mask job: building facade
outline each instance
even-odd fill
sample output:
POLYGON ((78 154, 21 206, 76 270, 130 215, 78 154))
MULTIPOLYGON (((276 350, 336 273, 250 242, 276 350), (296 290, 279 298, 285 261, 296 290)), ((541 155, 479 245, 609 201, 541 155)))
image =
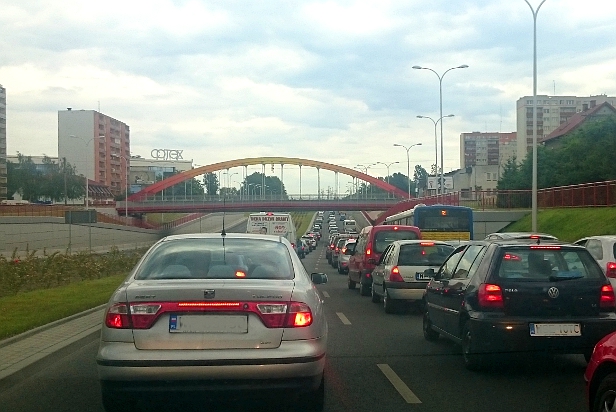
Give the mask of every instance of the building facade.
MULTIPOLYGON (((606 95, 599 95, 586 97, 570 96, 559 96, 537 95, 537 141, 541 142, 544 137, 546 137, 563 124, 568 122, 576 113, 583 112, 593 107, 606 102, 614 106, 616 102, 616 97, 610 97, 606 95)), ((532 152, 533 126, 533 96, 524 96, 519 99, 516 104, 517 128, 517 156, 518 162, 523 161, 527 154, 532 152)))
POLYGON ((7 155, 6 132, 6 89, 0 85, 0 200, 7 200, 7 155))
POLYGON ((65 159, 76 167, 76 172, 97 183, 108 187, 116 195, 122 194, 126 190, 131 161, 130 152, 130 130, 128 125, 113 118, 93 110, 73 110, 69 109, 58 112, 58 158, 65 159))

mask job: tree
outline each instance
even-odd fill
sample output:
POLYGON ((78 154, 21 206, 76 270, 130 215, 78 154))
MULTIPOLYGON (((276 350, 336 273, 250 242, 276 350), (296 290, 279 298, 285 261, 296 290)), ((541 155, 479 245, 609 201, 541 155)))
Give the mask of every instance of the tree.
POLYGON ((216 195, 218 191, 219 187, 219 183, 218 178, 216 174, 211 172, 204 175, 204 182, 205 190, 208 195, 216 195))
POLYGON ((246 177, 241 186, 241 190, 243 193, 252 194, 258 196, 266 195, 284 199, 288 199, 288 196, 284 185, 277 176, 268 176, 258 172, 256 172, 246 177))
POLYGON ((426 170, 420 165, 416 165, 414 171, 414 180, 418 188, 425 190, 427 186, 427 182, 428 174, 426 170))

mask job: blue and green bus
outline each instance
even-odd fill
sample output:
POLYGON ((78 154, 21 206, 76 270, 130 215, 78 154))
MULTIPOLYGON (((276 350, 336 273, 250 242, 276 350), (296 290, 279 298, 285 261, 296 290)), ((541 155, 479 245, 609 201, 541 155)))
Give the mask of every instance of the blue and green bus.
POLYGON ((422 239, 447 241, 450 240, 469 240, 473 239, 473 212, 471 208, 462 206, 436 205, 428 206, 421 204, 409 210, 390 216, 385 219, 384 224, 391 225, 406 225, 417 226, 421 231, 422 235, 422 239))

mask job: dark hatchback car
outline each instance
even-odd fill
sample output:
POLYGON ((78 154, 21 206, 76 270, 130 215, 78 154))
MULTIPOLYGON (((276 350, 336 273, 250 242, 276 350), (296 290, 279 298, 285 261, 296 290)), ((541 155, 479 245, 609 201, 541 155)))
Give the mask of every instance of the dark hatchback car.
POLYGON ((456 249, 435 274, 432 268, 425 271, 427 276, 433 276, 426 289, 423 325, 424 338, 435 341, 440 334, 461 344, 465 366, 470 369, 478 369, 484 366, 498 354, 528 354, 536 352, 584 354, 588 361, 596 342, 616 329, 615 299, 612 287, 599 266, 586 249, 579 246, 557 242, 532 243, 513 240, 473 241, 456 249))

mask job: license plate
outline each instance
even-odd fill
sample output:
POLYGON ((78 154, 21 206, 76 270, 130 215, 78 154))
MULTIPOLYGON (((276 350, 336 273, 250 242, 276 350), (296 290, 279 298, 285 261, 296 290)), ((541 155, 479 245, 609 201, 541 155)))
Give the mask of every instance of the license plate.
POLYGON ((542 323, 530 323, 530 335, 533 336, 581 336, 581 328, 579 323, 561 323, 557 324, 549 323, 548 324, 542 323))
POLYGON ((219 333, 240 334, 248 332, 248 318, 244 315, 177 315, 171 314, 169 321, 169 333, 219 333))
POLYGON ((416 272, 415 279, 418 280, 430 280, 431 278, 430 276, 426 276, 423 272, 416 272))

